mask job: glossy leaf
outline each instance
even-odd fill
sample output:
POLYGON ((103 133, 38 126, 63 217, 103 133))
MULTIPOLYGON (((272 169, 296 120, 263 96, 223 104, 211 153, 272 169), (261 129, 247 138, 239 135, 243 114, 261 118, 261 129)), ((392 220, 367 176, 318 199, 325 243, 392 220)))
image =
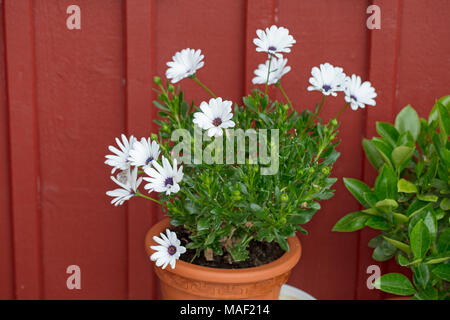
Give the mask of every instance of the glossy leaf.
POLYGON ((377 149, 371 141, 367 139, 363 139, 362 145, 365 152, 367 158, 372 165, 376 170, 380 169, 384 162, 383 158, 382 157, 377 149))
POLYGON ((408 278, 402 274, 396 273, 390 273, 382 276, 374 281, 374 287, 388 293, 405 296, 414 294, 416 291, 411 283, 408 278))
POLYGON ((395 121, 395 127, 399 133, 407 132, 406 131, 410 132, 414 139, 416 141, 419 135, 421 126, 419 117, 416 111, 409 105, 401 110, 398 114, 395 121))
POLYGON ((343 180, 346 187, 352 194, 364 207, 369 208, 370 206, 364 197, 364 193, 372 193, 372 190, 364 183, 358 180, 350 178, 344 178, 343 180))
POLYGON ((450 282, 450 264, 446 264, 444 263, 439 265, 435 268, 432 271, 433 274, 446 281, 450 282))
POLYGON ((399 192, 410 193, 415 193, 418 191, 416 185, 404 179, 400 179, 397 184, 398 190, 399 192))
POLYGON ((424 257, 430 246, 431 242, 430 234, 428 229, 423 220, 420 220, 414 227, 411 232, 410 239, 411 243, 410 247, 413 254, 416 259, 421 259, 424 257))
POLYGON ((397 130, 392 124, 384 122, 376 122, 376 130, 380 136, 384 138, 392 147, 395 147, 396 145, 397 140, 399 136, 399 132, 397 130))
POLYGON ((335 225, 332 230, 334 231, 343 232, 350 232, 358 230, 364 227, 366 222, 370 217, 370 216, 361 212, 355 212, 348 214, 339 220, 335 225))
POLYGON ((395 167, 398 173, 399 173, 404 169, 411 159, 414 152, 414 149, 409 147, 403 146, 399 146, 394 149, 391 156, 395 167))
POLYGON ((375 187, 374 185, 375 192, 379 200, 386 199, 392 199, 397 200, 398 196, 397 185, 397 179, 396 175, 392 169, 388 165, 384 165, 381 170, 375 182, 375 187))

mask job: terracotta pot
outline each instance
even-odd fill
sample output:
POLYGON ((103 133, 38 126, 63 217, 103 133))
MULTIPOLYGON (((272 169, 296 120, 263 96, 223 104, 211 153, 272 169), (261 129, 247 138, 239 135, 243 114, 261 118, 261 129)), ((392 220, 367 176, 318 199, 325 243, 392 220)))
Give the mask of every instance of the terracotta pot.
MULTIPOLYGON (((272 262, 258 267, 238 269, 225 269, 205 267, 178 260, 174 270, 169 266, 163 270, 151 262, 159 279, 163 299, 172 300, 186 299, 191 300, 224 299, 278 299, 281 286, 287 282, 291 269, 297 264, 301 255, 301 244, 296 236, 287 239, 291 250, 278 259, 272 262)), ((169 226, 169 219, 167 218, 156 224, 146 233, 145 246, 148 257, 155 252, 149 246, 157 245, 153 238, 154 234, 158 236, 169 226)))

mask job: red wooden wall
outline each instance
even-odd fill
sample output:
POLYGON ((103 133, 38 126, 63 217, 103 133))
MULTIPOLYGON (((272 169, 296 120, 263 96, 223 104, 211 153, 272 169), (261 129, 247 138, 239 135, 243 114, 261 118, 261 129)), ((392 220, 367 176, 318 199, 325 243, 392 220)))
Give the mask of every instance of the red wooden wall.
MULTIPOLYGON (((275 24, 289 28, 298 42, 288 56, 292 71, 283 78, 286 90, 299 109, 313 106, 320 98, 319 93, 308 93, 306 89, 311 67, 327 61, 371 80, 378 93, 376 107, 343 114, 340 136, 343 141, 339 148, 342 154, 334 171, 335 175, 373 180, 374 172, 362 155, 361 138, 375 135, 374 124, 377 120, 392 121, 399 109, 411 102, 424 117, 437 97, 449 94, 450 74, 450 30, 447 24, 450 2, 446 0, 154 0, 2 0, 0 9, 0 299, 155 299, 154 278, 143 248, 144 233, 158 217, 158 209, 140 198, 121 208, 111 206, 105 192, 112 188, 108 169, 103 163, 108 146, 122 131, 145 136, 154 128, 150 122, 154 116, 152 82, 153 74, 164 75, 166 65, 174 52, 186 47, 201 48, 205 55, 205 66, 198 74, 216 93, 237 102, 250 88, 254 68, 266 58, 256 53, 252 42, 256 29, 275 24), (81 30, 67 30, 66 25, 66 9, 71 3, 81 7, 81 30), (381 7, 381 30, 366 29, 366 9, 372 3, 381 7), (74 264, 81 267, 81 290, 68 290, 66 268, 74 264)), ((366 288, 367 266, 375 264, 367 247, 371 232, 339 234, 330 231, 335 222, 346 213, 358 209, 357 205, 339 180, 335 195, 307 226, 310 236, 301 236, 304 250, 302 260, 293 271, 289 282, 320 299, 375 299, 385 297, 378 292, 366 288)), ((206 99, 207 95, 186 79, 181 84, 188 99, 206 99)), ((328 100, 324 113, 326 117, 332 116, 343 103, 342 97, 328 100)), ((385 272, 392 267, 379 264, 385 272)))

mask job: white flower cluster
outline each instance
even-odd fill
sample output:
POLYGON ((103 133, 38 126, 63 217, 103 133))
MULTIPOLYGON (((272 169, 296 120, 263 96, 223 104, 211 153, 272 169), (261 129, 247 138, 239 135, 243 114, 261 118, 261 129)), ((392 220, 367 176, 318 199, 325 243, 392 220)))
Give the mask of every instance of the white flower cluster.
MULTIPOLYGON (((160 146, 149 138, 142 138, 138 140, 132 136, 128 139, 123 133, 120 139, 116 138, 117 147, 108 146, 113 155, 107 155, 105 163, 112 167, 112 174, 120 170, 116 177, 110 177, 120 188, 107 192, 106 195, 113 197, 111 203, 117 206, 137 195, 148 198, 140 193, 138 189, 143 179, 148 183, 143 187, 150 193, 154 191, 168 195, 176 193, 180 190, 179 184, 183 177, 183 166, 177 167, 177 162, 175 158, 172 164, 163 156, 161 160, 162 165, 158 163, 160 152, 160 146), (145 173, 145 177, 138 177, 138 173, 145 173)), ((197 82, 213 96, 208 102, 204 101, 199 105, 200 110, 194 113, 193 123, 207 132, 208 136, 221 137, 224 129, 234 127, 232 108, 232 101, 228 101, 216 96, 196 78, 196 72, 204 66, 203 55, 200 49, 196 50, 187 48, 176 53, 167 64, 166 76, 172 83, 176 83, 185 78, 191 78, 197 82)), ((325 63, 312 68, 308 91, 318 90, 325 96, 331 95, 335 96, 342 90, 345 94, 345 102, 354 110, 370 105, 375 105, 376 92, 368 81, 362 83, 361 78, 354 74, 350 77, 346 76, 342 68, 333 66, 329 63, 325 63)), ((273 25, 269 28, 256 31, 257 37, 253 41, 256 46, 256 52, 267 52, 268 58, 264 64, 260 64, 254 72, 255 76, 252 80, 253 84, 266 84, 266 91, 268 85, 277 85, 284 92, 280 85, 281 78, 291 70, 282 54, 289 53, 296 41, 286 28, 273 25)), ((176 261, 186 250, 180 243, 175 233, 167 229, 165 235, 161 233, 161 238, 153 237, 159 245, 150 247, 156 251, 150 258, 164 269, 169 263, 173 269, 176 261)))
MULTIPOLYGON (((105 193, 113 198, 111 202, 116 206, 121 205, 126 201, 137 195, 139 186, 143 180, 149 182, 143 187, 150 193, 154 191, 167 194, 176 193, 180 190, 179 184, 183 177, 183 166, 177 167, 177 160, 174 158, 172 166, 167 158, 162 157, 162 166, 157 162, 160 154, 160 148, 157 142, 153 141, 149 138, 143 138, 139 141, 131 135, 129 139, 122 133, 121 139, 115 138, 119 149, 113 146, 109 146, 109 150, 115 155, 107 155, 105 163, 111 166, 113 175, 116 170, 121 170, 117 175, 117 177, 111 176, 111 178, 120 188, 105 193), (147 175, 144 177, 138 177, 138 170, 142 171, 147 175)), ((160 245, 150 247, 156 251, 150 258, 152 261, 156 261, 156 265, 164 269, 169 263, 172 268, 175 268, 176 261, 186 249, 177 238, 176 233, 166 229, 166 235, 161 233, 161 238, 153 237, 154 241, 160 245)))
MULTIPOLYGON (((374 105, 376 104, 374 99, 377 95, 374 89, 368 81, 362 83, 361 78, 355 74, 350 77, 345 75, 342 68, 333 66, 329 63, 324 63, 317 67, 313 67, 311 72, 312 76, 309 80, 311 86, 308 87, 308 91, 316 90, 322 92, 323 95, 329 95, 336 96, 339 91, 345 92, 345 101, 350 104, 352 110, 357 110, 358 107, 363 108, 367 105, 374 105)), ((256 30, 257 37, 253 42, 257 46, 256 51, 261 52, 266 52, 270 58, 264 64, 260 64, 258 68, 254 72, 255 76, 252 81, 255 84, 266 84, 270 85, 279 83, 281 77, 291 70, 290 66, 286 66, 288 60, 282 57, 282 53, 289 53, 292 46, 296 41, 286 28, 273 25, 265 30, 256 30)))
POLYGON ((111 175, 111 179, 121 188, 106 192, 107 195, 113 197, 111 203, 117 206, 122 204, 137 194, 139 186, 143 180, 149 182, 143 187, 150 193, 154 191, 159 192, 164 192, 167 196, 172 193, 176 193, 180 190, 179 183, 183 178, 182 165, 178 169, 176 158, 173 162, 172 166, 167 158, 162 157, 162 167, 158 162, 160 152, 158 143, 155 141, 152 142, 150 138, 142 138, 139 142, 133 135, 129 139, 123 134, 121 135, 122 141, 116 137, 116 142, 120 150, 113 146, 109 146, 109 150, 115 155, 106 155, 106 164, 112 166, 112 174, 118 169, 122 171, 115 177, 111 175), (138 170, 144 171, 147 176, 138 178, 138 170))
POLYGON ((374 99, 377 95, 369 80, 362 83, 361 77, 354 74, 350 77, 346 76, 342 68, 334 66, 328 63, 320 64, 320 69, 317 67, 313 67, 311 72, 312 76, 309 80, 311 85, 307 88, 309 92, 314 90, 319 91, 324 95, 329 95, 336 96, 338 91, 343 91, 345 94, 345 101, 349 103, 352 110, 357 110, 358 107, 363 108, 367 105, 375 106, 376 104, 374 99))

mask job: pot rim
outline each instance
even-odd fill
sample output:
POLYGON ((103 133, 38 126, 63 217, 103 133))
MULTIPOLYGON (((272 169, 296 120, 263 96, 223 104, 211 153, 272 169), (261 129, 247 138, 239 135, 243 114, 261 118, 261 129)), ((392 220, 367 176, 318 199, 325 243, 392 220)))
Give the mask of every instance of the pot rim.
MULTIPOLYGON (((302 249, 299 239, 295 236, 287 239, 290 249, 289 251, 284 253, 281 257, 274 261, 260 266, 248 268, 234 269, 226 269, 201 266, 193 264, 181 260, 177 260, 175 270, 168 266, 164 270, 183 277, 203 281, 207 279, 214 279, 213 282, 220 283, 247 283, 275 277, 290 271, 297 263, 301 257, 302 249)), ((167 217, 153 225, 147 233, 145 239, 145 249, 149 258, 155 251, 149 247, 157 244, 153 239, 153 235, 158 235, 168 227, 170 219, 167 217)))

